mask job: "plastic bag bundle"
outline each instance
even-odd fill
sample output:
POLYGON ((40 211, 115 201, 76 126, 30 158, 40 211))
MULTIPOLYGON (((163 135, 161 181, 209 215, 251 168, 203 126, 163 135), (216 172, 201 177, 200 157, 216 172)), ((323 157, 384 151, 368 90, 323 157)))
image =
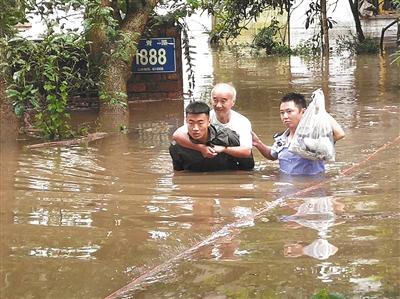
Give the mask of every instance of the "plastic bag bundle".
POLYGON ((332 127, 327 113, 325 109, 325 98, 322 90, 320 89, 314 91, 311 98, 312 100, 308 107, 302 116, 288 150, 299 155, 304 158, 314 160, 335 161, 335 151, 332 127))

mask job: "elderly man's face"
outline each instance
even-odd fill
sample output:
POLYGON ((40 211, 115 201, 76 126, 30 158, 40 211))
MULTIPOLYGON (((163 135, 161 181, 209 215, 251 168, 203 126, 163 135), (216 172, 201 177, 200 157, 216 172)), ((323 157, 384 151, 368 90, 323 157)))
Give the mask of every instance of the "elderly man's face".
POLYGON ((201 143, 206 143, 208 136, 208 127, 210 123, 209 117, 206 113, 196 114, 192 114, 188 113, 186 117, 186 121, 188 128, 188 132, 191 137, 195 140, 200 142, 201 143))
POLYGON ((231 89, 224 87, 220 87, 215 90, 214 91, 212 95, 212 104, 213 108, 217 114, 225 114, 229 113, 231 109, 234 105, 233 94, 231 89))

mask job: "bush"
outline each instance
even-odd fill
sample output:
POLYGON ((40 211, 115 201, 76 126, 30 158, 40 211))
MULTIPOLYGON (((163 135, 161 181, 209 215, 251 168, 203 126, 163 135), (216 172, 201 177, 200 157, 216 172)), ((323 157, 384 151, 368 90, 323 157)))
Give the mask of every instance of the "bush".
POLYGON ((315 35, 311 38, 302 42, 292 50, 293 55, 306 56, 313 56, 321 53, 320 36, 318 33, 317 35, 315 35))
POLYGON ((322 289, 317 293, 312 296, 311 299, 345 299, 346 297, 340 294, 332 293, 328 292, 326 289, 322 289))
POLYGON ((349 36, 351 37, 345 36, 339 36, 339 37, 336 41, 338 48, 338 52, 345 51, 349 51, 354 54, 375 54, 379 52, 379 46, 378 42, 374 39, 370 38, 366 38, 363 42, 358 41, 357 37, 353 35, 349 36))
POLYGON ((358 54, 364 54, 362 53, 369 54, 375 54, 379 52, 379 46, 378 42, 371 38, 367 38, 362 42, 358 42, 356 43, 355 52, 358 54))
POLYGON ((252 43, 252 46, 258 49, 264 49, 267 54, 290 55, 291 51, 290 48, 282 43, 275 40, 276 35, 279 33, 279 25, 278 27, 279 22, 273 18, 270 25, 261 29, 255 36, 252 43))
POLYGON ((52 33, 40 41, 33 41, 18 37, 1 39, 1 45, 4 50, 7 63, 2 63, 3 70, 5 69, 9 75, 8 77, 7 96, 12 102, 16 115, 21 118, 28 110, 34 117, 34 124, 40 131, 44 138, 53 140, 66 138, 70 137, 73 133, 67 122, 69 115, 66 110, 68 98, 74 94, 78 94, 83 90, 95 88, 96 83, 93 79, 86 49, 86 41, 78 35, 72 33, 58 34, 52 33))

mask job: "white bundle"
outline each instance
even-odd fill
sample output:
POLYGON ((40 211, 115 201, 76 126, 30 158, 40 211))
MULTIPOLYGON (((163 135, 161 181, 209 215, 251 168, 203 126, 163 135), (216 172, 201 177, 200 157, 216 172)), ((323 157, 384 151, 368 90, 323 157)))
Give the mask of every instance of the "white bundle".
POLYGON ((304 158, 312 160, 316 160, 335 161, 335 151, 332 127, 327 113, 325 109, 325 98, 322 89, 318 89, 312 93, 312 100, 301 119, 299 123, 294 136, 289 147, 289 151, 297 154, 304 158))

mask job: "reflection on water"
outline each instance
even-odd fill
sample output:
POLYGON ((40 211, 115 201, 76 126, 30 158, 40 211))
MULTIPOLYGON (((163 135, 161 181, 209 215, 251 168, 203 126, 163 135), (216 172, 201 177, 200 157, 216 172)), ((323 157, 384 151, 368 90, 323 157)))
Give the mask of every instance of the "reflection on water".
POLYGON ((235 298, 308 298, 322 288, 351 297, 390 298, 399 297, 398 225, 399 221, 398 196, 399 145, 388 148, 351 175, 339 176, 339 171, 365 159, 383 145, 399 136, 399 69, 376 56, 341 59, 334 58, 322 65, 319 61, 280 57, 253 58, 232 53, 202 50, 199 59, 207 59, 207 66, 198 81, 195 98, 204 98, 208 96, 213 81, 231 81, 238 88, 238 101, 234 107, 252 120, 253 130, 267 143, 272 143, 272 133, 282 130, 278 112, 279 98, 286 92, 295 90, 310 95, 313 90, 322 86, 327 94, 327 108, 344 127, 347 137, 337 144, 337 162, 328 164, 326 176, 318 178, 290 178, 279 174, 277 163, 265 160, 255 151, 256 169, 248 172, 194 173, 173 173, 168 149, 169 141, 174 130, 183 123, 183 108, 186 102, 170 101, 131 104, 129 131, 126 135, 115 135, 88 145, 26 150, 18 143, 1 145, 1 245, 1 298, 58 298, 103 298, 151 269, 160 269, 145 279, 145 283, 125 293, 127 298, 235 298), (306 188, 324 182, 321 186, 307 193, 292 195, 306 188), (187 250, 207 238, 209 242, 192 252, 187 250))
MULTIPOLYGON (((88 259, 96 259, 92 254, 96 252, 99 248, 99 246, 95 245, 92 246, 85 246, 78 248, 41 248, 43 247, 30 248, 26 254, 29 256, 47 258, 69 258, 88 259)), ((21 251, 21 248, 14 248, 15 252, 21 251)))
POLYGON ((73 226, 90 227, 93 221, 91 218, 91 211, 81 211, 77 212, 61 210, 46 210, 41 208, 31 212, 26 215, 20 215, 20 213, 15 213, 14 220, 14 224, 21 224, 25 223, 34 225, 55 226, 73 226))

